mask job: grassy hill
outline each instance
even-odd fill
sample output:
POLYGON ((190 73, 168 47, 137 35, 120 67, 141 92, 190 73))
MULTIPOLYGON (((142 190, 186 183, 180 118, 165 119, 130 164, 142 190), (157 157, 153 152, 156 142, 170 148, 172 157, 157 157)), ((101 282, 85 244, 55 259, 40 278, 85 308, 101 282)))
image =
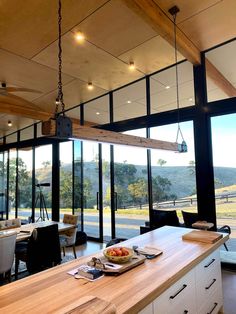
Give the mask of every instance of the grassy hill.
MULTIPOLYGON (((195 181, 195 176, 191 172, 189 168, 184 166, 180 167, 160 166, 152 166, 152 176, 154 177, 158 175, 162 177, 167 178, 171 183, 171 189, 170 193, 176 194, 178 198, 185 197, 195 193, 196 184, 195 181)), ((233 185, 236 184, 236 168, 219 167, 215 167, 214 171, 215 175, 216 183, 216 188, 219 189, 217 193, 222 193, 227 192, 227 189, 230 189, 231 193, 236 190, 236 186, 233 185)), ((84 165, 84 173, 87 178, 92 182, 92 189, 94 193, 98 190, 98 169, 93 162, 85 162, 84 165)), ((49 168, 47 169, 36 170, 42 182, 50 182, 50 176, 51 174, 49 168)), ((141 165, 136 166, 137 171, 135 175, 136 178, 141 177, 147 178, 146 167, 141 165)), ((62 166, 65 171, 71 171, 71 164, 65 164, 62 166)), ((105 177, 104 184, 104 191, 109 185, 109 181, 105 177)))

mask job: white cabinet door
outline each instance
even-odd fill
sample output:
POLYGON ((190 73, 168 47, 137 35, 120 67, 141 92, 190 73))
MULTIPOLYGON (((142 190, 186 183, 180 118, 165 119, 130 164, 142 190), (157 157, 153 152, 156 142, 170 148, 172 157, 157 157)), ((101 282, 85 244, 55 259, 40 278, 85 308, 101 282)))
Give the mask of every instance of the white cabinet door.
POLYGON ((153 306, 154 314, 196 314, 196 304, 195 281, 195 270, 193 269, 168 289, 162 294, 153 302, 153 306))

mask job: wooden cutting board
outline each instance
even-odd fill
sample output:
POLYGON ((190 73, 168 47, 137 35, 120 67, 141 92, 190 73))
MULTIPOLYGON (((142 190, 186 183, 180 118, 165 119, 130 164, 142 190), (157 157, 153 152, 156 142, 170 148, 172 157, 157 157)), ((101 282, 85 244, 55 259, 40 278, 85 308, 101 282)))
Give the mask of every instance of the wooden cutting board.
POLYGON ((219 233, 210 231, 196 230, 194 230, 182 236, 183 241, 184 240, 197 241, 205 243, 214 243, 223 237, 223 235, 219 233))

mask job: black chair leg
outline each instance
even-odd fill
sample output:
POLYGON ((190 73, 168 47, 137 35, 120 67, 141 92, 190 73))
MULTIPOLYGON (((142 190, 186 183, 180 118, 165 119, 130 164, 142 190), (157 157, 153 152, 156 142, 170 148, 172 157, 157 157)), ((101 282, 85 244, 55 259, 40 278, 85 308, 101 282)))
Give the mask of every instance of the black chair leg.
POLYGON ((77 258, 76 252, 75 245, 73 245, 73 251, 75 259, 77 258))
POLYGON ((18 273, 19 263, 19 259, 17 258, 15 258, 15 278, 17 281, 18 277, 18 273))
POLYGON ((226 251, 229 251, 227 246, 225 242, 224 244, 224 248, 225 246, 226 251))

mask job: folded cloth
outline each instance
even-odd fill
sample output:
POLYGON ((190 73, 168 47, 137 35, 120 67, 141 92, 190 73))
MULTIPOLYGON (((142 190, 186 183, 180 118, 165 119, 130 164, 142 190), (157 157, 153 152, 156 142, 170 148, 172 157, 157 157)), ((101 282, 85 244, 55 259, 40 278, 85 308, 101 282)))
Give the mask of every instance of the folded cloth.
POLYGON ((152 247, 144 246, 146 247, 138 247, 135 251, 139 253, 140 254, 144 255, 148 255, 157 256, 163 253, 164 252, 159 249, 152 247))

